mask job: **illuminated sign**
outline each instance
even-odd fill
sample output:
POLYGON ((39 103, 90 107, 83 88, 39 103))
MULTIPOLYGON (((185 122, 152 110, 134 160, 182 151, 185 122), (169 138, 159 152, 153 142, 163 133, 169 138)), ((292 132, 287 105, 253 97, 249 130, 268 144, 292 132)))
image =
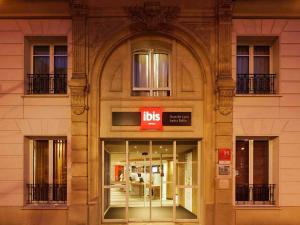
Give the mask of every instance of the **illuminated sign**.
POLYGON ((219 148, 218 151, 218 156, 219 164, 230 164, 231 158, 231 150, 228 148, 219 148))
POLYGON ((140 126, 141 130, 162 130, 162 108, 156 107, 157 108, 153 108, 143 107, 144 108, 140 108, 141 117, 141 121, 140 126))

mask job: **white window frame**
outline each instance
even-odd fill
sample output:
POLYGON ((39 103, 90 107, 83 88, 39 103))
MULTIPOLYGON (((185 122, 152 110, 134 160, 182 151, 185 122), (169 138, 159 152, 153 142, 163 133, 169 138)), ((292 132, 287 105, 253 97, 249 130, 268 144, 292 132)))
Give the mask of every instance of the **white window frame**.
POLYGON ((269 56, 269 74, 273 74, 274 73, 273 64, 273 49, 272 45, 266 44, 249 44, 243 43, 245 44, 237 44, 237 48, 240 46, 247 46, 249 49, 249 55, 239 55, 237 50, 236 55, 236 71, 238 66, 237 62, 237 58, 240 56, 248 56, 249 58, 249 74, 254 74, 254 57, 267 56, 269 56), (256 47, 257 46, 268 46, 269 48, 269 55, 258 55, 260 56, 254 55, 254 47, 256 47))
MULTIPOLYGON (((274 152, 273 139, 272 139, 264 137, 259 138, 259 137, 254 139, 248 138, 244 138, 244 140, 248 140, 249 148, 249 163, 248 161, 249 166, 248 170, 249 176, 248 181, 249 185, 253 185, 253 178, 254 170, 253 166, 254 158, 254 141, 268 141, 268 185, 273 184, 274 180, 273 177, 274 175, 273 166, 274 152)), ((249 196, 249 203, 240 204, 236 204, 235 194, 236 190, 236 188, 234 188, 234 194, 233 196, 235 204, 239 206, 247 205, 252 202, 251 199, 253 199, 253 196, 249 196)), ((236 187, 236 180, 234 177, 234 187, 236 187)), ((236 141, 243 140, 242 138, 236 138, 236 141)), ((236 171, 235 165, 236 161, 236 157, 234 160, 234 166, 235 170, 236 171)), ((260 204, 254 204, 254 206, 260 206, 260 204)), ((235 176, 238 174, 235 172, 235 176)), ((263 204, 264 207, 267 204, 263 204)), ((274 206, 273 204, 270 206, 274 206)), ((234 150, 237 151, 237 149, 234 150)))
MULTIPOLYGON (((140 50, 134 51, 132 54, 132 92, 139 92, 137 91, 149 92, 149 97, 155 97, 154 93, 157 91, 166 91, 170 94, 167 97, 171 96, 171 64, 170 53, 167 51, 159 49, 142 49, 140 50), (154 54, 164 54, 168 55, 168 87, 162 88, 154 88, 154 73, 153 75, 154 68, 153 70, 154 64, 154 59, 153 61, 154 54), (149 84, 149 88, 137 87, 134 86, 134 81, 135 77, 134 70, 134 65, 135 61, 134 60, 134 56, 139 54, 143 54, 148 55, 149 60, 148 63, 148 71, 150 83, 149 84)), ((159 96, 162 97, 166 97, 164 96, 159 96)))
MULTIPOLYGON (((52 44, 46 43, 35 43, 31 45, 31 59, 30 68, 31 74, 34 74, 33 67, 34 69, 34 57, 37 56, 49 56, 49 69, 48 73, 50 74, 54 74, 54 57, 57 56, 66 56, 68 59, 68 47, 67 43, 56 43, 52 44), (37 46, 48 46, 49 48, 49 55, 34 55, 34 47, 36 47, 37 46), (66 55, 56 55, 54 54, 54 50, 55 46, 65 46, 67 47, 67 51, 66 55)), ((67 70, 69 69, 67 68, 66 68, 67 70)))
MULTIPOLYGON (((42 138, 29 137, 28 140, 28 146, 29 144, 28 153, 29 159, 28 166, 29 166, 28 171, 28 178, 27 182, 29 182, 29 184, 37 184, 35 183, 34 170, 35 170, 34 165, 34 153, 33 155, 34 147, 34 141, 44 140, 48 141, 48 157, 49 155, 48 164, 48 182, 49 186, 54 184, 53 173, 53 161, 54 163, 53 156, 53 144, 54 140, 64 140, 66 145, 65 147, 66 153, 66 162, 68 165, 68 160, 67 145, 68 147, 67 138, 65 137, 57 137, 53 138, 41 137, 42 138)), ((34 201, 31 203, 35 204, 42 205, 46 204, 49 205, 57 204, 57 202, 55 201, 50 203, 48 202, 42 202, 44 201, 38 202, 34 201)), ((68 180, 67 175, 68 177, 67 173, 65 179, 66 177, 67 192, 68 193, 68 180)), ((63 205, 68 205, 66 201, 63 205)), ((52 193, 49 193, 51 197, 52 199, 52 193)), ((67 197, 68 200, 68 195, 67 193, 67 197)), ((59 204, 60 205, 62 205, 63 204, 59 204)))

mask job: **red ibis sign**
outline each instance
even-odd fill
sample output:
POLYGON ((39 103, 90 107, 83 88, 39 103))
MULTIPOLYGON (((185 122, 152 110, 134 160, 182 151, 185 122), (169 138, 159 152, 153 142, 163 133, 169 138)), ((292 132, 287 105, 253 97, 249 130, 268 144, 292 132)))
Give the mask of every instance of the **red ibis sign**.
POLYGON ((141 116, 141 122, 140 126, 141 130, 162 130, 162 108, 156 107, 142 107, 144 108, 140 108, 141 116))

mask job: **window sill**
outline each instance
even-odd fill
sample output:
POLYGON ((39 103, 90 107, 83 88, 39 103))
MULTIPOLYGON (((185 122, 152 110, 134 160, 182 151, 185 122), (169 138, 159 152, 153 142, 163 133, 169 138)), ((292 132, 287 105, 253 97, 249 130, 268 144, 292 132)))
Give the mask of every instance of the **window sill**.
POLYGON ((67 98, 70 96, 67 94, 24 94, 26 95, 22 95, 21 97, 26 98, 52 98, 56 97, 63 98, 67 98))
POLYGON ((282 95, 276 94, 235 94, 235 97, 282 97, 282 95))
POLYGON ((251 209, 279 209, 281 208, 277 205, 261 204, 252 204, 248 203, 250 204, 235 204, 234 207, 235 205, 235 209, 248 209, 246 210, 251 209))
POLYGON ((22 210, 64 210, 68 209, 68 206, 65 204, 30 204, 23 206, 22 210))

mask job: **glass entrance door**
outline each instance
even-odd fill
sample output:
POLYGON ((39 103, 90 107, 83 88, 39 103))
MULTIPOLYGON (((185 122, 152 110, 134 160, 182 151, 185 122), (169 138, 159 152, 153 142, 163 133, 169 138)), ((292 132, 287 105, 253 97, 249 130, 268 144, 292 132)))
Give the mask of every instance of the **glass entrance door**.
POLYGON ((103 184, 102 193, 102 218, 104 222, 152 221, 197 221, 198 217, 199 202, 198 195, 199 180, 198 149, 199 144, 198 141, 151 140, 130 140, 122 141, 108 140, 102 142, 102 180, 103 184))
POLYGON ((150 141, 129 141, 128 148, 128 204, 128 217, 129 221, 150 221, 151 217, 150 206, 151 208, 151 199, 152 179, 151 174, 151 150, 150 141))

